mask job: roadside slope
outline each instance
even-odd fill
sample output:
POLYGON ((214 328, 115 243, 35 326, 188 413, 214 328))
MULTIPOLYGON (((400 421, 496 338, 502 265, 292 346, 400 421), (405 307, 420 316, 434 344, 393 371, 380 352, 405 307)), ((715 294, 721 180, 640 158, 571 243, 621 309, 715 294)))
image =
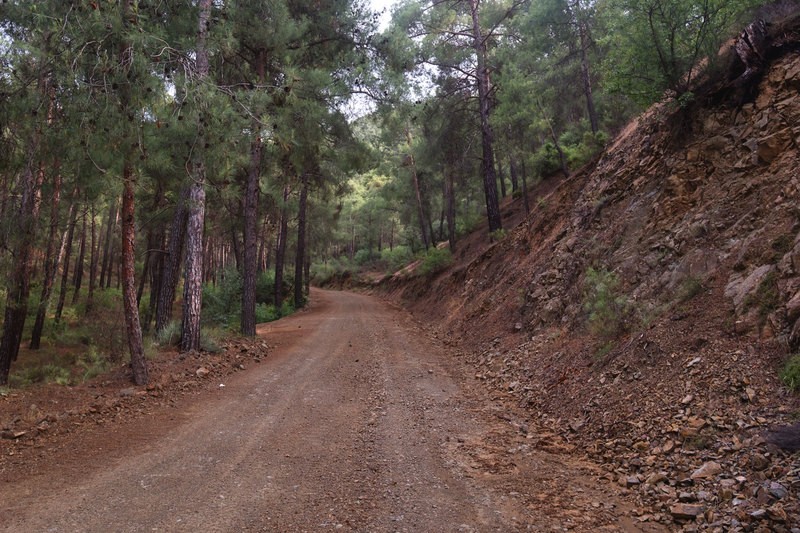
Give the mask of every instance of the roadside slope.
POLYGON ((633 498, 650 509, 641 519, 688 527, 768 527, 780 532, 800 520, 794 488, 800 486, 797 459, 765 446, 762 436, 768 427, 790 422, 800 409, 797 399, 782 386, 777 374, 787 357, 800 347, 800 113, 800 54, 793 48, 775 58, 756 87, 753 101, 729 101, 696 107, 680 121, 669 109, 656 107, 628 127, 596 163, 569 178, 540 200, 532 217, 470 263, 431 280, 418 280, 385 287, 424 321, 436 325, 447 341, 464 346, 478 379, 499 390, 510 392, 534 419, 547 424, 602 466, 608 479, 630 488, 633 498), (699 467, 714 462, 713 474, 691 478, 699 467), (590 322, 590 310, 602 309, 600 321, 590 322))

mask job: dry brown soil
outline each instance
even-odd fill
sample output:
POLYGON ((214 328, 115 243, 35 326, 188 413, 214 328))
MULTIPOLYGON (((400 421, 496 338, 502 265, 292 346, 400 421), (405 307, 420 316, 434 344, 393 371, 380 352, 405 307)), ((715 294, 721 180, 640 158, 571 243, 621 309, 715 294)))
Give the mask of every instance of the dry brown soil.
POLYGON ((548 435, 512 423, 515 417, 504 397, 487 398, 461 361, 424 331, 408 314, 372 297, 344 292, 314 291, 310 310, 260 328, 259 333, 273 349, 262 363, 208 383, 201 391, 168 402, 150 403, 137 418, 123 417, 63 433, 25 455, 6 441, 0 466, 0 530, 5 531, 420 531, 639 531, 615 485, 602 483, 593 467, 561 452, 548 435))

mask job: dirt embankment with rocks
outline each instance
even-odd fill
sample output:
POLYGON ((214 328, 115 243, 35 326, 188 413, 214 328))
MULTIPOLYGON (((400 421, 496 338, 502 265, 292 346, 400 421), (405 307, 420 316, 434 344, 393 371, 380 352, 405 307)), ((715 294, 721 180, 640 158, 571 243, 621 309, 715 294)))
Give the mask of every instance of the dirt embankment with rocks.
MULTIPOLYGON (((798 16, 772 25, 770 60, 747 87, 719 83, 686 112, 659 105, 629 125, 597 161, 556 185, 545 183, 532 215, 503 239, 481 252, 456 250, 456 257, 466 258, 436 279, 387 284, 386 290, 435 327, 446 341, 460 346, 475 368, 475 379, 511 394, 532 418, 548 425, 567 443, 602 466, 602 480, 623 485, 639 508, 639 519, 689 531, 788 531, 800 526, 800 458, 765 441, 768 429, 791 424, 800 412, 798 400, 780 381, 779 370, 800 345, 800 54, 797 46, 798 16)), ((800 431, 787 430, 783 441, 800 440, 800 431)))

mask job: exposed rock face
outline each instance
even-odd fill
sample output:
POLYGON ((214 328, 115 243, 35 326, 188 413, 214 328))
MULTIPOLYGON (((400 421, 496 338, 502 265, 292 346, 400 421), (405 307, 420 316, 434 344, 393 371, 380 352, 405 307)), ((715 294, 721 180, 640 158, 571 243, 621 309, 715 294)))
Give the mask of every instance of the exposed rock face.
MULTIPOLYGON (((680 136, 670 126, 670 109, 655 108, 624 131, 594 165, 564 180, 540 203, 525 224, 457 273, 425 288, 432 297, 417 308, 421 315, 440 319, 441 330, 468 343, 477 378, 530 408, 530 413, 601 464, 608 482, 622 484, 643 507, 642 519, 708 530, 754 530, 787 531, 800 521, 800 506, 793 491, 800 486, 800 469, 761 437, 768 428, 787 424, 800 403, 782 387, 776 371, 790 353, 800 346, 800 55, 794 51, 766 63, 752 101, 697 109, 680 136), (618 282, 607 303, 625 311, 605 318, 622 321, 623 336, 601 338, 587 326, 587 271, 611 272, 618 282)), ((793 444, 794 432, 769 437, 793 444)))

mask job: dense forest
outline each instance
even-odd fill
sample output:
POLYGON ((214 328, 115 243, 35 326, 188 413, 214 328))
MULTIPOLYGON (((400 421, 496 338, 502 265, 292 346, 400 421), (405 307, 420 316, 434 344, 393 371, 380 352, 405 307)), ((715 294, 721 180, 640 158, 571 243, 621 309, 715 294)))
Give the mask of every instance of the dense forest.
POLYGON ((740 32, 762 2, 741 0, 406 0, 394 5, 387 28, 361 0, 4 0, 0 5, 0 267, 3 277, 0 385, 7 384, 21 347, 34 352, 57 342, 91 346, 88 365, 129 355, 133 381, 146 384, 149 339, 178 343, 182 352, 208 348, 204 332, 216 326, 255 336, 255 325, 304 306, 309 284, 356 267, 393 271, 418 256, 433 266, 445 264, 462 235, 486 224, 488 240, 503 236, 502 198, 519 197, 529 211, 528 187, 555 174, 569 174, 595 156, 610 137, 646 105, 662 100, 675 107, 691 105, 699 77, 713 65, 721 45, 740 32))

